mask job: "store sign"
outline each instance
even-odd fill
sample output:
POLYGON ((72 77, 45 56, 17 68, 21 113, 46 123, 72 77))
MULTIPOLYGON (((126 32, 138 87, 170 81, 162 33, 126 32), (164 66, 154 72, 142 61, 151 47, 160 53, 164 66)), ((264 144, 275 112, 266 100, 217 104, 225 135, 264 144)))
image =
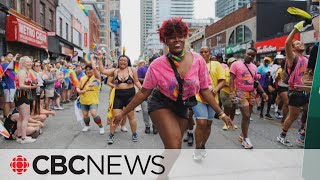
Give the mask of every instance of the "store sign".
POLYGON ((221 45, 221 47, 212 48, 211 50, 211 54, 215 56, 215 55, 220 54, 225 54, 225 49, 226 51, 225 45, 221 45))
MULTIPOLYGON (((257 50, 257 54, 261 54, 266 53, 280 51, 285 49, 285 43, 288 36, 284 36, 280 37, 256 43, 255 46, 257 50)), ((300 34, 295 34, 294 39, 299 40, 300 40, 300 34)))
POLYGON ((84 46, 87 47, 88 45, 88 33, 84 33, 84 46))
POLYGON ((47 33, 35 27, 34 27, 27 23, 19 19, 14 16, 8 16, 7 19, 7 27, 6 25, 7 33, 6 40, 9 41, 17 41, 34 46, 41 48, 47 49, 48 47, 48 38, 47 33))
POLYGON ((245 51, 249 48, 251 48, 251 46, 252 42, 245 42, 247 43, 237 44, 239 45, 234 45, 226 47, 225 54, 233 54, 238 52, 245 51))
POLYGON ((61 46, 61 53, 68 56, 72 56, 74 52, 74 51, 68 48, 61 46))

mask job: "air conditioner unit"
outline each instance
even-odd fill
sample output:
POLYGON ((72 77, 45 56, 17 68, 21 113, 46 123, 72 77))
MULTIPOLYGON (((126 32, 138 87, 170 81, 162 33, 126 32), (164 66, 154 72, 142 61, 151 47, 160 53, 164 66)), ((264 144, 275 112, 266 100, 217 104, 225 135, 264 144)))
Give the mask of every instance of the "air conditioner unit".
POLYGON ((247 9, 250 9, 252 7, 251 3, 248 3, 247 5, 247 9))

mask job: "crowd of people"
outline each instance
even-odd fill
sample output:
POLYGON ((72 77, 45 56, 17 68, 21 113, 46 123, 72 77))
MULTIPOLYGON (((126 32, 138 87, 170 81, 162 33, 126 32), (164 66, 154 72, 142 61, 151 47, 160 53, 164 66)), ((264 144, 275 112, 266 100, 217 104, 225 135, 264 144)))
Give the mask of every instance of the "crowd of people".
POLYGON ((198 53, 187 50, 185 44, 189 29, 186 23, 180 18, 173 18, 165 21, 159 29, 160 39, 168 48, 169 52, 161 56, 154 55, 148 62, 140 61, 137 68, 133 68, 129 57, 124 54, 119 57, 116 67, 107 69, 104 65, 104 55, 100 49, 95 55, 91 54, 91 64, 72 63, 62 60, 51 65, 47 60, 41 62, 25 56, 19 58, 19 71, 15 72, 15 61, 17 57, 9 52, 4 55, 1 64, 4 73, 2 77, 3 109, 5 120, 5 126, 12 136, 8 139, 14 139, 21 144, 35 142, 44 127, 44 122, 50 115, 54 116, 57 111, 63 110, 63 104, 79 97, 84 124, 82 131, 86 133, 90 128, 90 115, 99 127, 99 133, 104 134, 105 130, 98 112, 100 90, 103 82, 102 75, 107 76, 106 83, 115 92, 112 101, 112 118, 108 119, 110 130, 106 140, 109 145, 113 144, 115 140, 115 129, 120 126, 122 131, 129 131, 124 127, 128 117, 131 130, 133 143, 139 141, 134 108, 141 106, 146 135, 151 133, 151 127, 154 134, 159 133, 165 149, 181 149, 183 140, 192 146, 195 138, 195 145, 194 160, 200 160, 206 156, 205 146, 210 136, 212 123, 216 118, 224 121, 223 130, 239 128, 233 123, 237 108, 241 113, 241 132, 238 139, 246 150, 254 147, 249 137, 249 128, 251 115, 256 104, 261 118, 273 119, 273 115, 270 110, 275 107, 274 117, 282 120, 283 125, 282 130, 275 138, 282 144, 286 146, 293 146, 285 137, 293 122, 301 115, 301 128, 296 142, 300 145, 304 145, 307 111, 310 93, 307 85, 311 85, 314 68, 319 44, 313 47, 309 56, 305 56, 305 47, 303 43, 292 38, 305 26, 304 22, 298 23, 287 38, 285 46, 285 54, 278 53, 275 57, 265 57, 259 66, 256 58, 257 50, 253 48, 248 48, 242 58, 236 57, 224 58, 220 55, 212 56, 209 47, 205 46, 198 53), (264 108, 265 102, 267 105, 266 114, 264 108), (186 138, 182 140, 186 131, 186 138))

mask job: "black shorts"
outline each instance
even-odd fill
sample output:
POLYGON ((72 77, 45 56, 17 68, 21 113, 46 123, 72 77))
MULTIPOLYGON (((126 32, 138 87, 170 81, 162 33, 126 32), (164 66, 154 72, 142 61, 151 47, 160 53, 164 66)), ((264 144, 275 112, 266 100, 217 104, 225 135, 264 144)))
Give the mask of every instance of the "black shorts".
POLYGON ((301 91, 289 90, 288 93, 289 102, 289 106, 300 107, 304 106, 305 104, 309 103, 309 101, 310 93, 305 93, 307 92, 301 91))
POLYGON ((288 87, 286 87, 278 86, 277 93, 280 94, 283 92, 287 92, 288 91, 288 87))
POLYGON ((169 109, 176 114, 176 115, 185 119, 187 119, 189 118, 188 114, 189 112, 188 108, 183 108, 180 106, 176 104, 176 102, 167 97, 158 90, 156 89, 154 90, 153 90, 152 94, 148 99, 148 112, 149 114, 154 111, 159 109, 163 109, 164 108, 169 109))
POLYGON ((32 95, 31 91, 27 90, 25 90, 17 89, 15 95, 14 101, 15 103, 15 107, 19 107, 21 105, 25 104, 30 105, 32 100, 32 95))
POLYGON ((115 92, 115 97, 113 107, 113 109, 122 109, 128 105, 134 96, 135 94, 135 87, 128 89, 116 89, 115 92))

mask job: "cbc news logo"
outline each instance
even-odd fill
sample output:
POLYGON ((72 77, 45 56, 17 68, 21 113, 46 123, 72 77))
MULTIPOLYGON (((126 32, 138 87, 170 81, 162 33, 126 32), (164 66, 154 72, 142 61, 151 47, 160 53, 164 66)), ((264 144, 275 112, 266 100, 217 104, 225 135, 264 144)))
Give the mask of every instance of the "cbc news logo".
POLYGON ((13 158, 10 164, 10 166, 13 172, 18 173, 16 174, 20 175, 26 172, 29 166, 29 164, 28 160, 24 157, 23 157, 20 155, 16 156, 18 157, 13 158))

